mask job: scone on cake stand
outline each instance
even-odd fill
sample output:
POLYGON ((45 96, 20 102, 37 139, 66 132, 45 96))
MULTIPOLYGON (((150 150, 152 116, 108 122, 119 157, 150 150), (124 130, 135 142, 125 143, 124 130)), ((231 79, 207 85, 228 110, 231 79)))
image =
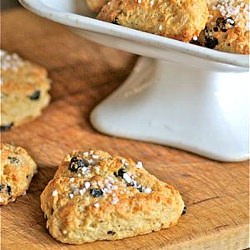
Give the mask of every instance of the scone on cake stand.
POLYGON ((95 42, 142 56, 129 77, 120 88, 113 93, 93 110, 90 117, 93 126, 99 131, 107 134, 157 143, 183 149, 213 159, 225 161, 239 161, 247 159, 249 155, 248 133, 249 129, 249 86, 248 82, 249 74, 249 55, 244 55, 222 52, 135 30, 97 20, 87 7, 85 1, 69 0, 60 1, 38 0, 20 0, 21 4, 28 9, 42 16, 70 27, 74 32, 95 42))

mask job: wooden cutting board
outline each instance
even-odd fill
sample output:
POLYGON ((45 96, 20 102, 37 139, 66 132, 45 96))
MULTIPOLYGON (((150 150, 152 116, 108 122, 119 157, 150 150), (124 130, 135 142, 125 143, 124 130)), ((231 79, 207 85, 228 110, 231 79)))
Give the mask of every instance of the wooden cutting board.
POLYGON ((249 230, 248 217, 249 192, 248 185, 248 161, 237 163, 223 163, 210 160, 182 151, 159 145, 112 137, 100 134, 92 128, 89 122, 89 116, 91 109, 122 83, 133 67, 137 58, 127 53, 100 46, 70 33, 66 28, 36 16, 22 9, 17 9, 2 13, 1 23, 2 31, 1 47, 7 50, 17 52, 22 56, 46 67, 53 82, 51 91, 52 101, 41 117, 32 122, 3 133, 1 138, 3 142, 13 142, 26 148, 37 162, 39 167, 39 173, 34 177, 27 195, 19 198, 16 202, 1 208, 1 249, 114 249, 119 250, 140 249, 243 249, 249 246, 248 234, 249 230), (45 222, 40 207, 40 194, 55 172, 58 164, 66 153, 74 149, 88 149, 89 147, 97 148, 138 160, 142 160, 146 168, 154 175, 178 188, 182 194, 187 206, 187 214, 180 219, 178 225, 166 230, 145 235, 112 242, 106 241, 98 242, 76 246, 59 243, 50 236, 45 228, 45 222))

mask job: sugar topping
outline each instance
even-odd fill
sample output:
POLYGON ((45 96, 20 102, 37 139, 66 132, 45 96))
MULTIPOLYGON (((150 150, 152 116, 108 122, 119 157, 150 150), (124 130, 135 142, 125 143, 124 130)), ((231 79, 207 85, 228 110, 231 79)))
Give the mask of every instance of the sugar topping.
POLYGON ((58 196, 58 191, 57 190, 53 190, 52 195, 53 197, 58 196))
POLYGON ((63 230, 62 233, 65 235, 68 233, 67 230, 63 230))
POLYGON ((153 6, 155 2, 155 0, 151 0, 150 3, 151 6, 153 6))
POLYGON ((96 208, 99 208, 100 206, 100 204, 99 203, 95 203, 92 205, 96 208))
POLYGON ((22 66, 24 62, 16 53, 12 54, 10 54, 3 50, 0 50, 1 64, 1 70, 10 70, 17 71, 20 66, 22 66))
MULTIPOLYGON (((103 178, 95 178, 100 175, 100 171, 104 171, 100 167, 101 156, 91 150, 92 151, 82 153, 82 156, 77 155, 67 159, 69 162, 70 160, 68 169, 75 175, 69 178, 69 191, 68 196, 71 200, 76 196, 82 196, 86 194, 91 196, 96 199, 92 205, 96 208, 100 208, 100 204, 97 200, 105 197, 109 200, 110 204, 115 205, 119 202, 118 194, 122 194, 133 195, 132 188, 136 189, 142 193, 149 194, 153 191, 150 187, 144 186, 139 183, 139 179, 140 173, 133 173, 133 174, 129 171, 129 167, 130 163, 126 159, 122 158, 120 159, 121 165, 120 169, 116 172, 107 175, 103 178), (87 181, 79 181, 78 177, 84 177, 87 181)), ((139 160, 135 165, 136 169, 140 169, 143 168, 143 163, 139 160)), ((58 191, 54 190, 52 196, 58 195, 58 191)))
POLYGON ((86 190, 87 189, 91 186, 90 182, 85 182, 84 187, 85 185, 86 190))
POLYGON ((117 196, 114 196, 111 202, 111 204, 115 205, 116 204, 120 201, 119 200, 117 196))
POLYGON ((24 62, 18 55, 14 53, 15 54, 10 54, 3 50, 0 50, 0 54, 1 62, 0 67, 1 65, 0 80, 0 85, 3 84, 2 71, 10 70, 12 71, 16 71, 22 66, 24 62))
POLYGON ((143 163, 140 161, 139 160, 136 164, 136 167, 139 169, 143 168, 143 163))
POLYGON ((79 194, 82 195, 86 192, 86 188, 81 188, 83 189, 79 189, 79 194))
POLYGON ((245 3, 247 2, 243 0, 217 0, 215 4, 213 0, 210 0, 210 3, 213 4, 212 9, 214 10, 218 10, 224 18, 234 18, 234 21, 240 25, 240 21, 241 23, 243 19, 246 19, 246 30, 249 30, 249 3, 245 3))
POLYGON ((148 187, 144 189, 144 192, 148 194, 151 193, 152 189, 151 191, 151 188, 148 187))
POLYGON ((132 179, 131 178, 128 174, 129 173, 125 173, 123 174, 123 178, 127 183, 131 183, 132 179))
POLYGON ((71 177, 69 180, 70 182, 74 182, 75 178, 71 177))

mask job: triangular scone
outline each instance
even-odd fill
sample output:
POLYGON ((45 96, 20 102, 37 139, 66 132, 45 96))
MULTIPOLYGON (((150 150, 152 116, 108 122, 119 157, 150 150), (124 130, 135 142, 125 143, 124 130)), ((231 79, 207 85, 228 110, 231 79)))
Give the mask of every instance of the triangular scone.
POLYGON ((206 0, 133 0, 111 0, 103 7, 97 17, 99 19, 139 30, 172 38, 183 41, 188 42, 194 37, 198 36, 200 32, 204 29, 208 16, 208 9, 206 4, 206 0))
POLYGON ((147 233, 169 227, 170 226, 176 224, 184 209, 184 203, 181 196, 177 190, 171 186, 159 180, 144 169, 141 162, 135 163, 130 159, 114 156, 102 151, 91 151, 76 151, 65 157, 58 169, 53 179, 49 183, 41 195, 41 207, 47 220, 47 227, 51 235, 58 240, 65 243, 78 244, 100 240, 115 240, 147 233))

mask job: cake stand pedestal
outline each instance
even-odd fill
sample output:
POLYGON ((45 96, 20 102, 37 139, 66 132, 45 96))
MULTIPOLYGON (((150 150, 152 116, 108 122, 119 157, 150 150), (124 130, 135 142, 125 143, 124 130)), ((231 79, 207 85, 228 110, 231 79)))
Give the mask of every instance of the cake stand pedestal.
POLYGON ((166 61, 140 57, 132 73, 122 86, 96 107, 92 112, 90 118, 92 124, 99 131, 106 134, 157 143, 182 149, 214 159, 224 161, 238 161, 247 159, 249 155, 249 95, 248 72, 224 72, 208 71, 190 66, 185 66, 166 61))

